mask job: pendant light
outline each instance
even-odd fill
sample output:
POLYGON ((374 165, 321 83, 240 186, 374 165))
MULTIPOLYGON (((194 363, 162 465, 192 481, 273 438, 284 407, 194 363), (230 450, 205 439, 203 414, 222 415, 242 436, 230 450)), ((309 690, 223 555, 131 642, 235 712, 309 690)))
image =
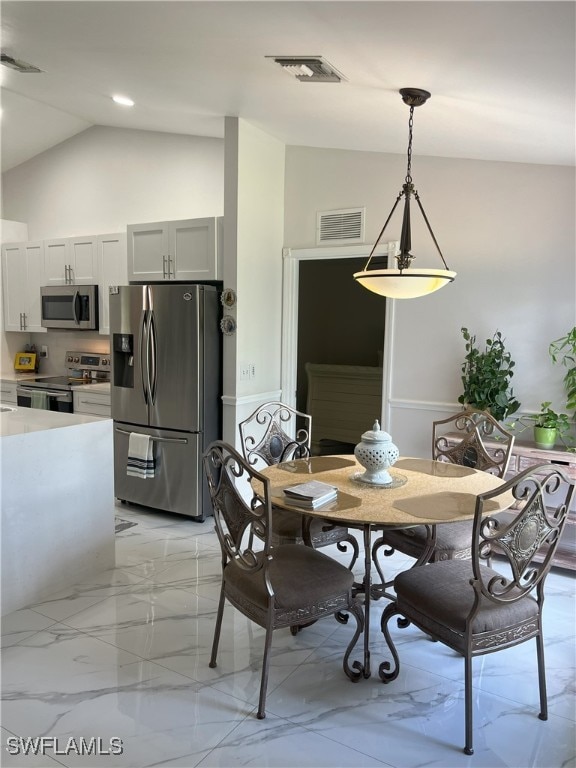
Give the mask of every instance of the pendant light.
POLYGON ((404 103, 410 107, 409 128, 409 138, 407 156, 407 171, 404 184, 380 233, 373 247, 363 271, 353 274, 354 279, 370 291, 386 297, 403 299, 420 297, 438 290, 454 280, 457 273, 449 270, 424 210, 417 191, 414 186, 411 174, 413 118, 414 107, 423 105, 431 95, 428 91, 414 88, 402 88, 399 92, 404 103), (410 265, 415 257, 411 252, 411 239, 410 201, 413 194, 427 228, 444 265, 444 269, 414 268, 410 265), (369 265, 390 220, 398 204, 404 197, 404 208, 400 244, 400 253, 396 257, 396 268, 378 269, 369 270, 369 265))

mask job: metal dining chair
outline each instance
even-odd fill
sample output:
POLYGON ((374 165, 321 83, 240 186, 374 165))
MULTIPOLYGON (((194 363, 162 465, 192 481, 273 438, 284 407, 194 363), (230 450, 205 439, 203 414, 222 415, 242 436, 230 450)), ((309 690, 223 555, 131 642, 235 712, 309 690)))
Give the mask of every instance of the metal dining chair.
MULTIPOLYGON (((312 419, 310 415, 299 411, 279 401, 272 401, 259 406, 250 416, 239 424, 240 439, 243 455, 251 467, 268 466, 293 459, 304 458, 310 456, 310 444, 312 419)), ((340 552, 346 552, 349 545, 352 549, 352 560, 348 568, 352 569, 359 555, 359 546, 356 539, 345 526, 335 525, 331 522, 317 517, 308 516, 274 507, 272 522, 272 540, 274 544, 304 543, 303 525, 308 526, 308 534, 311 545, 315 548, 325 547, 334 543, 340 552)))
MULTIPOLYGON (((433 459, 489 472, 503 479, 506 474, 516 436, 505 430, 488 412, 469 409, 433 423, 432 446, 433 459)), ((372 550, 373 561, 383 582, 384 578, 377 552, 385 546, 384 555, 389 556, 398 551, 416 559, 415 567, 425 562, 453 559, 467 559, 471 557, 472 521, 437 525, 421 525, 406 529, 385 531, 374 543, 372 550)))
POLYGON ((360 678, 359 663, 349 665, 348 659, 363 629, 363 612, 353 595, 354 576, 350 570, 334 559, 310 547, 297 544, 273 544, 273 519, 269 479, 257 471, 237 452, 224 442, 216 441, 207 448, 203 459, 213 511, 215 525, 222 552, 222 581, 212 651, 209 667, 216 667, 224 607, 226 599, 241 613, 265 629, 265 637, 257 718, 264 719, 269 663, 273 632, 278 629, 304 626, 343 610, 356 618, 356 629, 344 655, 343 664, 345 673, 354 681, 360 678))
POLYGON ((544 585, 566 522, 575 484, 549 463, 529 468, 495 490, 477 496, 471 541, 471 560, 454 559, 439 561, 420 568, 411 568, 397 575, 393 582, 396 596, 382 614, 381 628, 392 654, 393 666, 387 660, 380 665, 380 677, 386 684, 397 678, 400 671, 399 656, 391 637, 389 627, 391 618, 399 613, 404 619, 397 622, 400 628, 412 623, 433 639, 449 647, 464 657, 465 709, 465 754, 472 755, 473 749, 472 658, 508 648, 536 638, 541 720, 547 720, 547 704, 542 615, 544 600, 544 585), (509 513, 490 516, 491 501, 507 494, 515 501, 509 513), (489 567, 485 564, 489 555, 495 555, 496 566, 489 567))

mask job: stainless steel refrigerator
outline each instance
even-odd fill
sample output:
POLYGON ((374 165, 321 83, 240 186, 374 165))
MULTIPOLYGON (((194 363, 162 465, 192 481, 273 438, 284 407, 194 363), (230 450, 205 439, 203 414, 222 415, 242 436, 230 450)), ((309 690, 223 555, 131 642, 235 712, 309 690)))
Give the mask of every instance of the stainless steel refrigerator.
POLYGON ((216 286, 196 284, 148 284, 112 288, 109 301, 112 364, 111 387, 112 415, 114 422, 114 464, 115 494, 118 499, 202 520, 211 510, 202 467, 202 453, 211 441, 221 436, 221 335, 219 325, 219 294, 216 286), (127 473, 130 433, 149 435, 152 439, 154 465, 153 476, 145 478, 132 476, 127 473))

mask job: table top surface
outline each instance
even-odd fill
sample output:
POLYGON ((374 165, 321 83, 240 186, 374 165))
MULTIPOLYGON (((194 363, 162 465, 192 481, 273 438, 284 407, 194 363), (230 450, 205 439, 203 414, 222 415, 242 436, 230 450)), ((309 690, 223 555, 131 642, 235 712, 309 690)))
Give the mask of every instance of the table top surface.
MULTIPOLYGON (((268 467, 260 472, 270 479, 273 505, 334 521, 360 525, 372 524, 403 527, 417 525, 470 520, 474 515, 477 495, 493 490, 505 482, 501 479, 486 472, 448 463, 416 458, 399 458, 389 471, 393 481, 392 487, 375 486, 362 482, 360 477, 364 471, 353 455, 313 457, 286 462, 268 467), (314 510, 293 507, 283 493, 283 488, 314 479, 338 487, 338 499, 314 510)), ((514 501, 513 494, 509 493, 485 503, 484 512, 490 514, 506 510, 514 501)))

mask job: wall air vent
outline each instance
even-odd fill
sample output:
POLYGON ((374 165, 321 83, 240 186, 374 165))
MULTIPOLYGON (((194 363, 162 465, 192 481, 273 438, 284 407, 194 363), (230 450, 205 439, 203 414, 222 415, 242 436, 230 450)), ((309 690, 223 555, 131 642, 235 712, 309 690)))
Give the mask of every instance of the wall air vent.
POLYGON ((316 241, 317 245, 329 244, 336 245, 359 244, 364 242, 364 230, 365 208, 355 208, 321 212, 317 212, 317 232, 316 241))
POLYGON ((324 59, 320 56, 268 56, 265 58, 271 58, 283 68, 301 82, 314 82, 337 83, 347 79, 324 59))
POLYGON ((22 73, 40 73, 43 71, 35 66, 24 61, 12 57, 4 53, 0 53, 0 63, 3 65, 22 73))

